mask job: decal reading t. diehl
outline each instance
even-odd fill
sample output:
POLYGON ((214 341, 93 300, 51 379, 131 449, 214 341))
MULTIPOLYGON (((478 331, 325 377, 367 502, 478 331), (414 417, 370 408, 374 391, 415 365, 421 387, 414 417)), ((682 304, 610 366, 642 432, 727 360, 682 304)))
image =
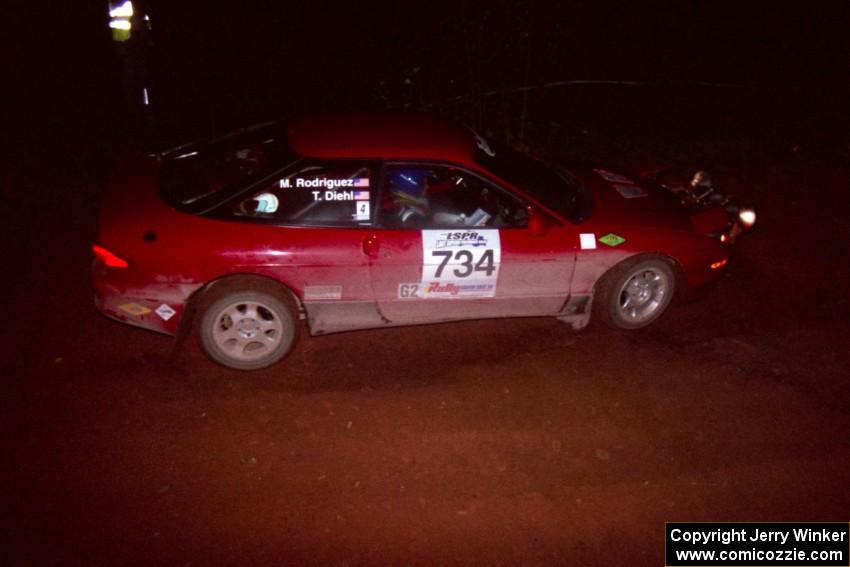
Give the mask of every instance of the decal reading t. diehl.
MULTIPOLYGON (((414 297, 433 298, 493 297, 496 291, 501 255, 499 230, 485 229, 475 230, 461 229, 459 230, 422 230, 423 256, 422 281, 414 297)), ((398 296, 403 297, 401 287, 398 296)))
POLYGON ((356 201, 363 200, 362 194, 366 193, 366 199, 368 199, 368 192, 358 191, 333 191, 329 190, 327 191, 310 191, 313 195, 314 201, 356 201))

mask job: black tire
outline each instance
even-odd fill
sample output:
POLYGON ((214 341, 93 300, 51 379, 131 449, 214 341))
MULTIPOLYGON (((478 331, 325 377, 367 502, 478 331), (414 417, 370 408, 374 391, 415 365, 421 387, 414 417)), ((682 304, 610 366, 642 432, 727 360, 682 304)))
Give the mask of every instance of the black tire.
POLYGON ((610 270, 597 284, 593 306, 595 319, 604 321, 608 325, 618 329, 631 330, 645 327, 653 323, 667 310, 675 295, 677 283, 677 272, 673 265, 667 260, 659 256, 651 255, 628 260, 610 270))
POLYGON ((224 366, 240 370, 254 370, 271 366, 283 358, 291 349, 297 337, 296 317, 290 303, 269 292, 253 290, 242 290, 225 293, 208 304, 203 312, 199 334, 202 348, 211 359, 224 366))

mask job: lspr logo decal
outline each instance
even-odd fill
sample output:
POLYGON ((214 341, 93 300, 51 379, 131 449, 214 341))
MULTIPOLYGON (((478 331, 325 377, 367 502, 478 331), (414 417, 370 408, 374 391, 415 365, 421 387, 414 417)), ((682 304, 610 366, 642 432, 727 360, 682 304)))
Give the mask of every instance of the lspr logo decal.
POLYGON ((441 233, 436 242, 436 248, 470 246, 476 247, 483 246, 487 246, 488 242, 487 238, 478 231, 461 231, 459 232, 449 232, 441 233))

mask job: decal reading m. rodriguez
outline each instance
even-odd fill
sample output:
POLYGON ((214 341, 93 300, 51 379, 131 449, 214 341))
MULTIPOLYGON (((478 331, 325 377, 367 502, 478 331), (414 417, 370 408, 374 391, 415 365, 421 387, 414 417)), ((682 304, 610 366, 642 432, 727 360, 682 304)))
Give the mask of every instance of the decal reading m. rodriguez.
POLYGON ((369 178, 340 179, 324 178, 310 178, 306 179, 297 177, 293 180, 289 178, 279 180, 279 188, 323 188, 327 189, 344 188, 368 188, 370 184, 369 178))

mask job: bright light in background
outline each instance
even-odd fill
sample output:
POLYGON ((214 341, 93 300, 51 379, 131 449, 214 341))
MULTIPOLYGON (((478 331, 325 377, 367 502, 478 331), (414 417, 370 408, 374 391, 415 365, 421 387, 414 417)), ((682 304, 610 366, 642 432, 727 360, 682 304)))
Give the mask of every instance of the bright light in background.
MULTIPOLYGON (((110 17, 109 26, 112 30, 113 40, 117 42, 123 42, 127 41, 131 38, 133 31, 132 17, 134 17, 135 11, 132 1, 126 0, 118 6, 112 2, 108 2, 109 15, 110 17)), ((147 15, 143 15, 143 19, 150 30, 150 19, 147 15)))
POLYGON ((120 30, 127 30, 127 31, 131 30, 131 22, 128 20, 121 19, 117 19, 109 22, 109 27, 113 29, 120 30))
POLYGON ((127 0, 120 6, 109 10, 109 14, 111 18, 129 18, 133 16, 134 12, 133 5, 131 1, 127 0))
POLYGON ((744 226, 748 228, 754 225, 756 219, 756 215, 755 211, 751 208, 742 208, 739 213, 739 218, 744 225, 744 226))

